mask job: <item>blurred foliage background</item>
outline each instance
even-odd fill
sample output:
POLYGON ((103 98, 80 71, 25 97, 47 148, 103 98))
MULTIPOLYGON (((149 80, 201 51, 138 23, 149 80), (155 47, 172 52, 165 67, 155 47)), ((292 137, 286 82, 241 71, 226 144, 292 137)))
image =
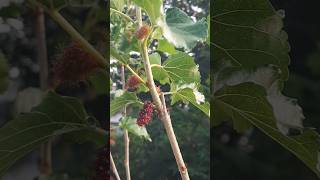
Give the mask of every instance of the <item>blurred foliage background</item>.
MULTIPOLYGON (((293 155, 278 144, 262 133, 255 129, 245 134, 237 134, 228 123, 212 130, 213 136, 211 143, 213 151, 212 158, 213 162, 211 167, 213 171, 213 179, 218 180, 252 179, 267 180, 281 180, 285 179, 304 180, 315 180, 318 178, 308 168, 293 155)), ((320 36, 320 24, 316 19, 320 14, 318 10, 319 5, 319 1, 313 0, 309 1, 287 0, 271 0, 276 10, 282 9, 285 11, 284 28, 288 34, 291 47, 290 58, 291 56, 290 74, 290 78, 285 87, 285 95, 296 98, 303 109, 305 117, 304 125, 307 127, 314 127, 319 131, 320 123, 319 119, 320 115, 320 98, 319 94, 320 90, 320 50, 319 46, 320 36)))

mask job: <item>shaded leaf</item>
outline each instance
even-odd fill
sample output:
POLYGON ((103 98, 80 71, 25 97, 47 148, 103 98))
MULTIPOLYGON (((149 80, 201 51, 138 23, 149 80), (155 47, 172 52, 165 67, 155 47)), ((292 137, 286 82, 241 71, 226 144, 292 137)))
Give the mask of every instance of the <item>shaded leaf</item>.
MULTIPOLYGON (((109 79, 108 74, 105 70, 101 69, 95 71, 90 75, 89 79, 97 94, 98 95, 108 94, 108 81, 109 79)), ((111 80, 109 85, 111 86, 112 81, 111 80)))
POLYGON ((295 155, 319 176, 320 175, 318 167, 318 156, 320 148, 320 136, 313 130, 304 128, 300 135, 292 136, 285 136, 277 127, 276 120, 274 116, 273 109, 267 99, 267 94, 264 88, 253 83, 243 83, 235 86, 226 86, 218 91, 214 97, 213 104, 215 112, 213 116, 214 125, 217 125, 223 121, 228 120, 232 120, 235 127, 238 131, 243 131, 253 125, 280 144, 295 155))
POLYGON ((52 137, 75 131, 88 127, 86 120, 87 115, 81 103, 77 99, 69 97, 63 97, 51 92, 49 92, 40 105, 33 109, 31 113, 22 114, 13 120, 4 125, 0 130, 0 175, 3 175, 4 172, 18 160, 52 137))
POLYGON ((216 0, 213 9, 212 20, 213 52, 215 60, 213 61, 214 73, 224 64, 227 62, 236 67, 240 67, 244 69, 251 69, 268 64, 272 64, 278 67, 281 71, 282 80, 288 79, 288 66, 290 59, 288 55, 290 48, 287 39, 287 34, 282 29, 283 25, 282 18, 273 8, 268 0, 246 0, 232 1, 216 0))

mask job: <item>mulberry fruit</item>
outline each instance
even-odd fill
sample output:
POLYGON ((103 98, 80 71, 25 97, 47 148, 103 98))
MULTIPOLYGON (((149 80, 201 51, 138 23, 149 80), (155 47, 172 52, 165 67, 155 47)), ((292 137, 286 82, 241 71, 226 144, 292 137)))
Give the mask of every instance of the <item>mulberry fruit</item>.
POLYGON ((138 87, 141 82, 139 78, 137 76, 133 75, 134 76, 130 76, 127 81, 126 86, 125 88, 129 90, 134 90, 138 87))
POLYGON ((100 67, 99 63, 98 62, 92 55, 87 52, 77 43, 73 43, 72 45, 64 49, 63 53, 53 65, 53 80, 54 86, 57 86, 65 84, 75 84, 79 82, 85 81, 91 73, 95 70, 100 67))
POLYGON ((95 163, 95 173, 91 180, 105 180, 109 179, 110 175, 110 166, 108 157, 109 149, 106 144, 100 151, 99 149, 99 151, 96 158, 95 163))
POLYGON ((139 113, 138 120, 137 118, 137 123, 139 126, 143 126, 149 124, 149 122, 150 122, 153 115, 153 106, 152 102, 148 101, 145 101, 143 108, 139 113))
POLYGON ((147 36, 150 30, 149 26, 147 25, 143 25, 142 27, 135 32, 135 37, 136 35, 137 39, 142 40, 147 36))

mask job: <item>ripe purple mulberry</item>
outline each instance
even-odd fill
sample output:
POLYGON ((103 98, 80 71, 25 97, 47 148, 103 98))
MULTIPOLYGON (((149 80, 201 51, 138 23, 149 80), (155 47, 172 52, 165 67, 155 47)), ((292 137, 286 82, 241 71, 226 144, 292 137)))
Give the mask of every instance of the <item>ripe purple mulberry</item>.
POLYGON ((138 119, 137 120, 137 124, 140 126, 144 126, 148 124, 150 123, 148 122, 150 122, 153 115, 153 105, 151 101, 145 101, 143 108, 139 113, 138 119))
POLYGON ((147 25, 143 25, 142 27, 135 32, 135 37, 136 35, 137 39, 142 40, 147 36, 150 30, 150 27, 147 25))
POLYGON ((126 89, 130 90, 134 90, 138 87, 141 82, 139 78, 137 76, 133 75, 134 76, 130 76, 127 81, 126 85, 126 89))
POLYGON ((100 67, 99 63, 98 62, 92 55, 87 52, 77 43, 73 43, 68 47, 67 47, 63 50, 62 54, 53 65, 53 76, 54 86, 58 86, 64 84, 75 84, 79 82, 85 81, 88 77, 95 69, 100 67))

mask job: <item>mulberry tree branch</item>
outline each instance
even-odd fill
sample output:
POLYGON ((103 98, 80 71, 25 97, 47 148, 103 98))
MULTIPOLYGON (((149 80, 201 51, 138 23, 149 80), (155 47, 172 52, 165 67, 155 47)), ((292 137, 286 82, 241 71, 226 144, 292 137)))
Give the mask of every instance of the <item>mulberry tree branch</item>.
MULTIPOLYGON (((130 141, 127 129, 124 129, 124 138, 125 152, 124 167, 125 165, 126 176, 127 180, 131 180, 130 169, 129 151, 129 147, 130 141)), ((125 90, 125 82, 126 84, 125 77, 125 68, 123 64, 121 67, 121 77, 122 85, 122 89, 125 90)), ((123 116, 126 116, 126 105, 123 109, 123 116)))
POLYGON ((116 177, 117 180, 121 180, 118 172, 114 161, 112 155, 110 151, 110 161, 112 169, 113 172, 116 177))
MULTIPOLYGON (((145 71, 147 79, 147 84, 149 88, 154 103, 156 107, 166 131, 174 156, 176 160, 182 180, 190 180, 189 176, 188 171, 185 164, 178 144, 172 125, 170 116, 167 112, 166 106, 165 103, 164 96, 162 93, 161 97, 163 97, 162 102, 157 91, 154 81, 148 54, 148 39, 150 34, 149 33, 147 37, 146 37, 141 45, 141 51, 143 59, 145 71)), ((136 13, 139 26, 140 27, 142 26, 141 9, 137 7, 137 13, 136 13)))
MULTIPOLYGON (((43 10, 44 9, 40 7, 36 7, 38 8, 35 8, 36 14, 36 30, 37 60, 40 67, 39 77, 40 81, 40 87, 42 91, 46 91, 48 83, 47 81, 48 75, 48 69, 47 52, 46 41, 45 22, 45 18, 43 10)), ((44 143, 40 146, 40 161, 39 166, 40 174, 48 176, 52 174, 52 143, 50 139, 48 142, 44 143)))

